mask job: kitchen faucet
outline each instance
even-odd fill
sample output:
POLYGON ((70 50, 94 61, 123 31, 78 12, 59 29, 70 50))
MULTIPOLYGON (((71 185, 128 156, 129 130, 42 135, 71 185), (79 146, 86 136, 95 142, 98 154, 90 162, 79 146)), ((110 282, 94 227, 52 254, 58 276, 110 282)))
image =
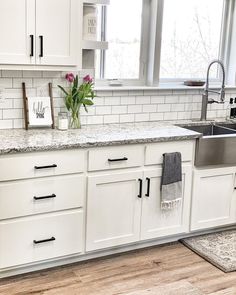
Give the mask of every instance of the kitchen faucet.
POLYGON ((207 116, 207 108, 208 104, 217 103, 224 103, 225 97, 225 69, 223 63, 219 60, 213 60, 209 65, 207 71, 207 76, 205 89, 202 95, 202 100, 201 117, 201 121, 205 121, 207 116), (209 75, 211 67, 211 66, 216 63, 218 63, 221 67, 223 76, 221 89, 218 93, 218 91, 210 90, 209 87, 209 75), (220 101, 212 100, 214 99, 209 100, 209 93, 215 93, 220 95, 220 101))

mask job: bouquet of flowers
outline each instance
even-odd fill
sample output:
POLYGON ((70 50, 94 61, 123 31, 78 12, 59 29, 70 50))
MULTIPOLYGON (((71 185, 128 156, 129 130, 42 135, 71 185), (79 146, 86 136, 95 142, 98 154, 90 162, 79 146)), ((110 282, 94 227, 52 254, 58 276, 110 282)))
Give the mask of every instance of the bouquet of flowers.
POLYGON ((70 128, 81 128, 80 115, 80 109, 82 105, 87 113, 88 111, 87 107, 93 105, 93 100, 95 96, 93 79, 90 75, 86 75, 83 79, 83 83, 79 85, 79 81, 78 76, 77 74, 75 77, 73 73, 70 73, 66 74, 65 78, 70 84, 70 86, 68 90, 59 85, 58 86, 62 91, 65 95, 65 104, 67 109, 71 114, 70 128))

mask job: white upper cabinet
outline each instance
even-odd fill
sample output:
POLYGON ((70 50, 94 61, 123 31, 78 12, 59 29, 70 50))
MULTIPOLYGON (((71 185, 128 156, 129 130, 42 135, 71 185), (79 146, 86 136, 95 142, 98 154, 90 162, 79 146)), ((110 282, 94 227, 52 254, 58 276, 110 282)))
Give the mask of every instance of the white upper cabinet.
POLYGON ((35 64, 34 51, 33 53, 34 47, 35 21, 34 13, 35 15, 35 0, 6 0, 8 1, 1 0, 0 5, 0 64, 35 64))
POLYGON ((76 65, 76 36, 77 4, 77 0, 36 0, 36 63, 43 65, 76 65))
POLYGON ((79 59, 79 52, 76 48, 80 38, 78 17, 79 15, 79 2, 76 0, 10 0, 5 1, 1 0, 0 5, 0 65, 9 65, 60 66, 76 66, 79 59))

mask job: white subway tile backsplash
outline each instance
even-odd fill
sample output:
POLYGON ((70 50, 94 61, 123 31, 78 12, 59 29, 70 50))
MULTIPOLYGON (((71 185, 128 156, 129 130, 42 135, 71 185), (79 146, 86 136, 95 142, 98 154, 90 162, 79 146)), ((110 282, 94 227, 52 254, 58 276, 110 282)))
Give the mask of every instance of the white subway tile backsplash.
POLYGON ((151 96, 151 104, 161 104, 165 103, 165 97, 163 96, 151 96))
POLYGON ((128 108, 128 113, 142 113, 142 105, 129 105, 128 108))
POLYGON ((126 114, 127 112, 127 106, 112 106, 112 114, 126 114))
POLYGON ((178 118, 178 113, 176 112, 168 112, 170 113, 166 112, 168 113, 164 113, 164 120, 177 120, 178 118))
POLYGON ((21 109, 6 109, 4 110, 3 111, 3 119, 22 119, 23 117, 23 110, 21 109))
POLYGON ((162 104, 157 106, 157 111, 160 112, 170 112, 171 110, 171 104, 162 104))
POLYGON ((131 96, 127 97, 121 97, 121 105, 130 105, 135 104, 136 100, 136 97, 134 96, 131 96))
POLYGON ((142 122, 149 121, 149 119, 150 117, 148 113, 146 114, 135 114, 135 122, 142 122))
MULTIPOLYGON (((116 91, 112 89, 110 91, 97 91, 94 101, 94 106, 88 107, 89 111, 87 114, 82 107, 81 112, 81 120, 83 125, 118 123, 128 123, 144 121, 176 120, 189 119, 200 119, 200 114, 202 97, 201 96, 202 90, 197 89, 181 90, 154 90, 121 90, 116 91)), ((63 93, 58 89, 57 84, 67 87, 69 86, 64 77, 66 72, 22 71, 0 71, 0 89, 2 88, 4 92, 4 99, 0 100, 0 129, 11 128, 24 128, 22 93, 22 82, 26 82, 27 92, 27 96, 48 96, 48 83, 52 81, 53 85, 54 109, 56 119, 59 111, 66 111, 63 93)), ((214 104, 208 106, 208 119, 226 118, 226 110, 229 102, 229 98, 236 96, 233 90, 226 90, 226 104, 214 104)), ((81 73, 78 74, 83 77, 81 73)))
POLYGON ((103 124, 104 122, 104 117, 102 116, 89 116, 91 117, 87 117, 87 123, 88 125, 99 124, 103 124))
POLYGON ((150 104, 151 100, 150 96, 137 96, 136 99, 136 104, 150 104))
POLYGON ((157 121, 164 120, 164 113, 150 113, 150 121, 157 121))
POLYGON ((151 113, 156 112, 157 108, 157 105, 149 104, 147 105, 143 105, 143 112, 146 113, 151 113))
POLYGON ((107 105, 120 105, 120 97, 112 96, 110 97, 105 97, 104 100, 104 104, 107 105))
POLYGON ((105 116, 104 119, 104 124, 115 123, 119 123, 119 118, 120 120, 119 115, 107 115, 109 116, 105 116))
POLYGON ((120 115, 120 123, 127 123, 134 122, 135 116, 134 114, 123 114, 125 115, 120 115))
POLYGON ((179 97, 177 96, 171 95, 173 96, 166 96, 165 101, 165 103, 172 103, 170 104, 176 103, 176 105, 179 101, 179 97))
POLYGON ((13 78, 13 88, 18 88, 22 89, 22 85, 23 81, 25 83, 27 88, 32 88, 33 86, 33 79, 29 78, 25 79, 27 78, 13 78))
POLYGON ((21 77, 22 77, 22 71, 19 71, 15 70, 17 71, 7 70, 2 70, 2 77, 10 78, 21 77))
POLYGON ((23 77, 38 78, 42 77, 43 75, 42 71, 33 71, 29 70, 27 71, 23 71, 23 77))
POLYGON ((12 79, 10 78, 1 78, 0 81, 0 88, 4 88, 2 89, 8 88, 12 88, 12 79))
POLYGON ((111 106, 97 106, 96 109, 96 115, 110 115, 111 113, 111 106))
POLYGON ((0 102, 0 109, 12 109, 13 107, 13 100, 11 99, 5 99, 1 101, 0 102))
POLYGON ((14 120, 0 120, 0 129, 10 129, 14 128, 13 121, 14 120))

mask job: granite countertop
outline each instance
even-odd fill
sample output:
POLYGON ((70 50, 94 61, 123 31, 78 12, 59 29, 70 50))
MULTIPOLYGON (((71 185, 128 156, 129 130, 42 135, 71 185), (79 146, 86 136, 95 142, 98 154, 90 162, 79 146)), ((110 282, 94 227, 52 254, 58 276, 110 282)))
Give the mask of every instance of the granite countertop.
POLYGON ((64 131, 54 130, 49 129, 45 130, 39 129, 26 131, 21 129, 9 130, 0 130, 0 154, 9 154, 21 152, 41 151, 50 150, 96 147, 126 144, 151 143, 167 141, 186 140, 199 138, 202 134, 182 128, 167 122, 147 122, 145 123, 129 123, 89 126, 85 126, 81 129, 64 131))

